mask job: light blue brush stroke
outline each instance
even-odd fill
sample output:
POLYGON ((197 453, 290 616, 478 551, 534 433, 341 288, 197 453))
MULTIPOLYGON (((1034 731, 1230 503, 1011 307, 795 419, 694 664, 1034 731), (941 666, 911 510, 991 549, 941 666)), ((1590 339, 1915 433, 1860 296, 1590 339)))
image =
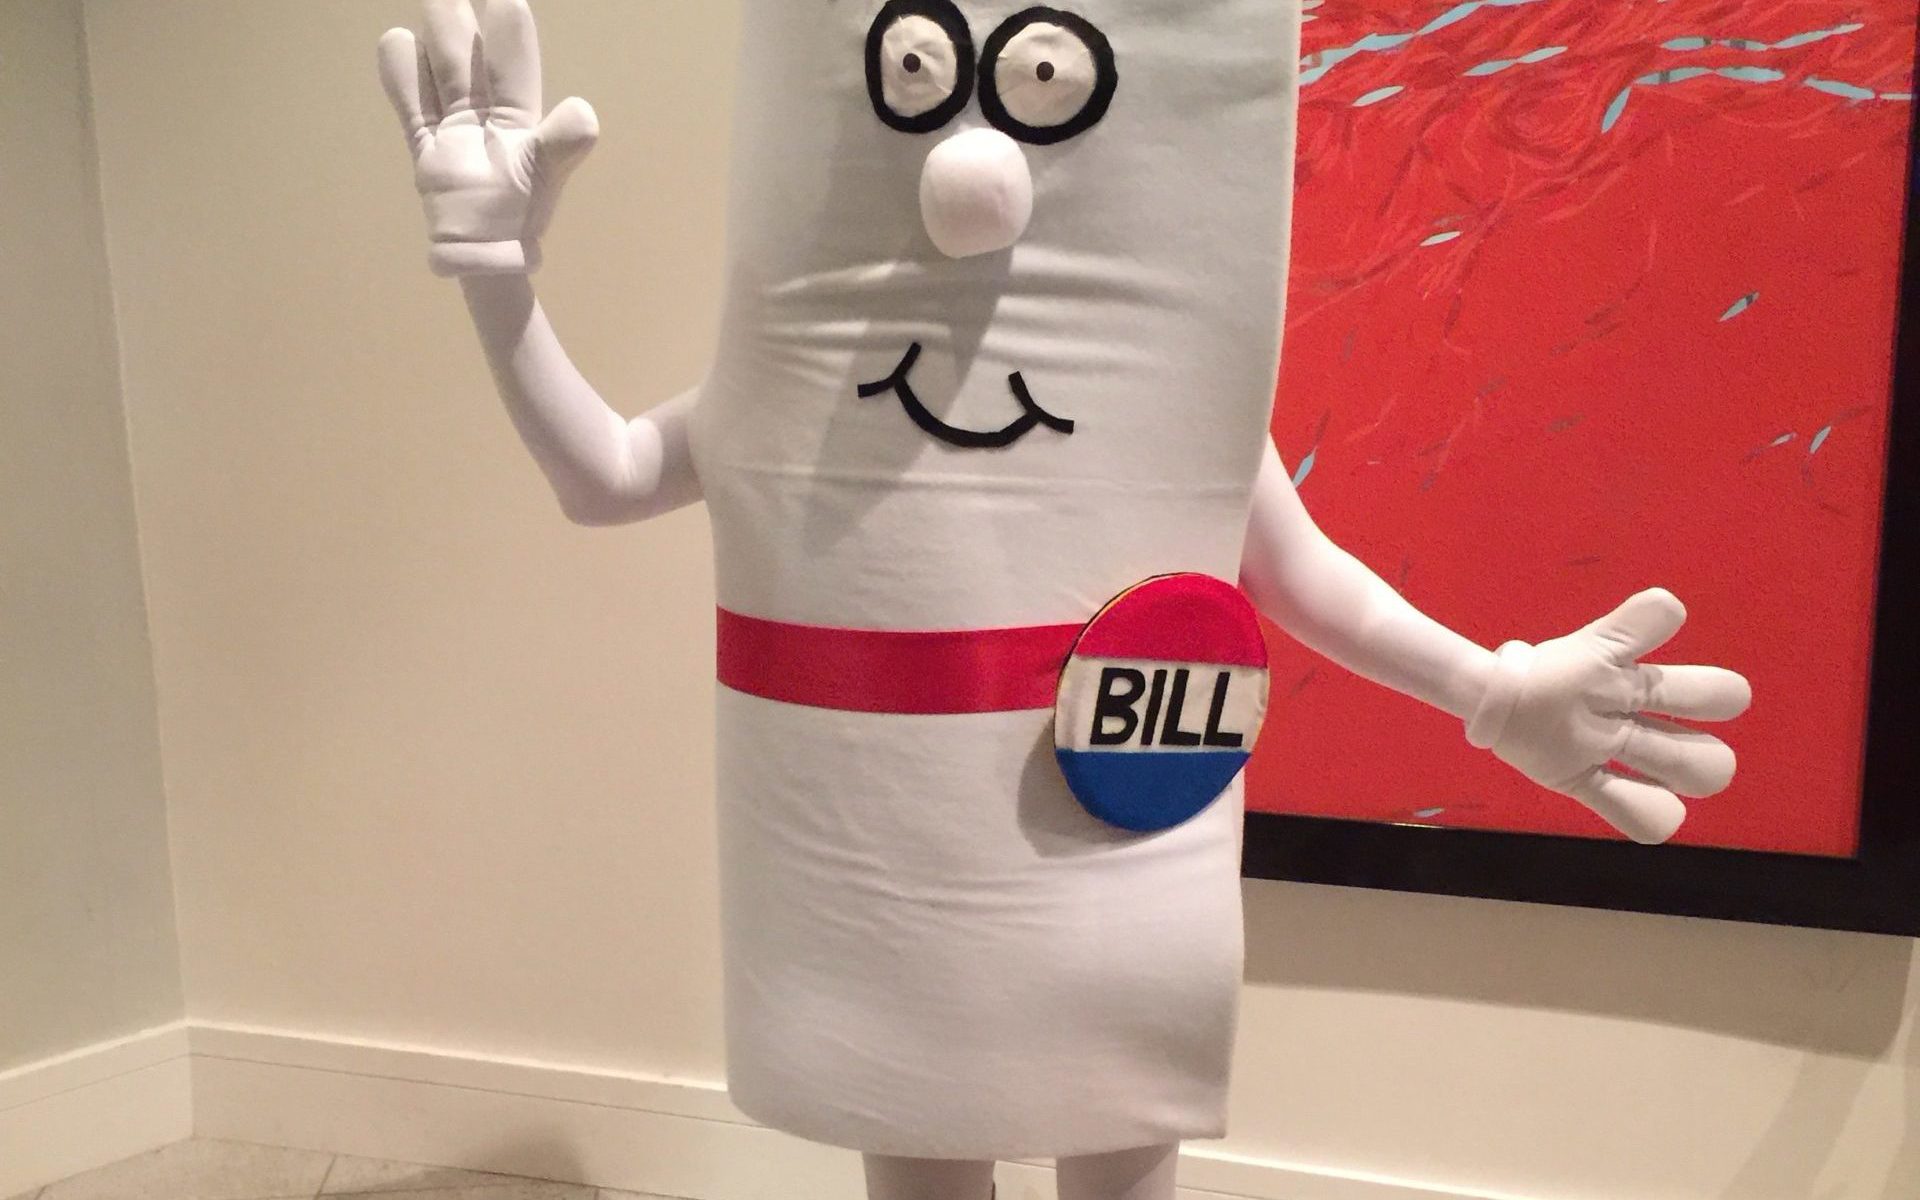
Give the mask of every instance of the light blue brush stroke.
POLYGON ((1376 33, 1369 33, 1352 44, 1351 48, 1355 53, 1384 52, 1398 49, 1417 36, 1411 33, 1386 34, 1376 33))
POLYGON ((1450 230, 1433 234, 1422 241, 1420 245, 1424 247, 1443 244, 1463 236, 1460 230, 1450 230))
POLYGON ((1294 473, 1292 480, 1293 486, 1297 489, 1304 483, 1313 470, 1317 459, 1317 447, 1305 456, 1294 473))
POLYGON ((1757 83, 1778 82, 1786 77, 1783 71, 1754 66, 1729 66, 1716 69, 1715 73, 1722 77, 1742 82, 1757 83))
POLYGON ((1602 118, 1601 127, 1602 134, 1610 131, 1623 113, 1631 94, 1631 86, 1622 90, 1609 105, 1602 118))
POLYGON ((1770 48, 1777 50, 1793 49, 1832 37, 1852 33, 1864 28, 1864 23, 1845 23, 1831 28, 1813 30, 1777 41, 1770 48))
POLYGON ((1444 807, 1436 807, 1416 811, 1413 815, 1416 819, 1429 820, 1437 817, 1441 815, 1446 811, 1444 807))
POLYGON ((1462 73, 1467 77, 1481 77, 1493 75, 1517 65, 1537 63, 1566 52, 1567 46, 1547 46, 1515 58, 1490 60, 1479 64, 1462 73))
MULTIPOLYGON (((1603 114, 1600 132, 1607 133, 1617 124, 1627 105, 1634 87, 1679 83, 1708 76, 1712 76, 1750 84, 1774 84, 1787 79, 1786 73, 1777 69, 1747 64, 1714 68, 1700 67, 1669 68, 1637 77, 1615 97, 1603 114)), ((1912 99, 1909 95, 1893 93, 1877 97, 1872 90, 1842 82, 1813 77, 1805 80, 1805 86, 1855 101, 1876 99, 1912 99)))
POLYGON ((1670 39, 1662 44, 1662 48, 1678 52, 1695 51, 1715 46, 1751 52, 1765 52, 1794 49, 1833 37, 1846 35, 1865 28, 1864 23, 1847 23, 1841 25, 1807 31, 1770 43, 1748 38, 1712 38, 1704 36, 1686 36, 1670 39))
POLYGON ((1830 424, 1818 431, 1812 440, 1808 452, 1809 456, 1816 454, 1834 430, 1830 424))
POLYGON ((1715 73, 1713 69, 1704 67, 1681 67, 1665 69, 1636 78, 1632 83, 1642 86, 1654 86, 1670 83, 1683 82, 1715 73))
POLYGON ((1809 77, 1804 82, 1804 86, 1818 91, 1854 101, 1872 100, 1877 98, 1877 93, 1870 89, 1842 81, 1825 79, 1820 77, 1809 77))
POLYGON ((1770 443, 1770 446, 1777 447, 1786 444, 1794 439, 1796 435, 1794 432, 1789 432, 1779 436, 1770 443))
POLYGON ((1347 46, 1325 48, 1302 59, 1299 83, 1303 86, 1317 82, 1340 63, 1363 53, 1383 53, 1398 50, 1414 38, 1431 34, 1467 18, 1482 9, 1516 7, 1545 0, 1463 0, 1416 30, 1409 32, 1369 33, 1347 46))
POLYGON ((1353 107, 1366 107, 1380 102, 1399 94, 1405 90, 1403 85, 1390 85, 1370 91, 1355 99, 1352 103, 1353 107))
POLYGON ((1459 4, 1436 17, 1418 31, 1422 34, 1431 34, 1454 24, 1472 14, 1481 5, 1469 2, 1459 4))
POLYGON ((1760 293, 1757 291, 1747 294, 1736 300, 1719 318, 1720 322, 1726 322, 1744 313, 1758 300, 1760 293))

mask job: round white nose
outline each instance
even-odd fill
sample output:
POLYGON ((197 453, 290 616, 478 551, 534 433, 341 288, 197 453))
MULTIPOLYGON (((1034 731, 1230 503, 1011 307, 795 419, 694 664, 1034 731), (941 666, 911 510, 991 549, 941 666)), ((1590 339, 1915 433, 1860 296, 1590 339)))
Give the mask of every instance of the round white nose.
POLYGON ((976 128, 947 137, 930 152, 923 170, 920 193, 924 224, 935 246, 950 258, 962 258, 1002 250, 1014 244, 1026 229, 1033 210, 1033 184, 1024 153, 1012 138, 992 128, 976 128))

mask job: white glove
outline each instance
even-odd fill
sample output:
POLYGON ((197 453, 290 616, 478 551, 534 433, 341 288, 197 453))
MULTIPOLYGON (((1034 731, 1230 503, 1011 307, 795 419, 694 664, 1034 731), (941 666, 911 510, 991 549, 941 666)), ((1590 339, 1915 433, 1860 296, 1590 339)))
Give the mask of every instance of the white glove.
POLYGON ((542 120, 542 78, 536 31, 526 0, 488 0, 483 31, 468 0, 426 0, 424 49, 408 29, 391 29, 378 43, 381 79, 404 127, 433 242, 429 262, 437 275, 529 274, 540 264, 539 240, 550 223, 562 184, 597 142, 599 124, 591 106, 576 97, 565 100, 542 120))
POLYGON ((1514 641, 1499 648, 1494 676, 1467 726, 1469 742, 1492 752, 1535 782, 1579 800, 1634 841, 1651 844, 1667 841, 1683 822, 1687 811, 1678 796, 1705 797, 1725 789, 1735 773, 1735 753, 1718 738, 1645 714, 1652 713, 1697 720, 1728 720, 1741 714, 1751 702, 1750 684, 1735 672, 1708 666, 1659 666, 1637 662, 1669 640, 1687 620, 1684 606, 1670 592, 1656 588, 1633 596, 1612 613, 1574 633, 1536 646, 1514 641), (1632 776, 1609 767, 1610 762, 1626 767, 1632 776))

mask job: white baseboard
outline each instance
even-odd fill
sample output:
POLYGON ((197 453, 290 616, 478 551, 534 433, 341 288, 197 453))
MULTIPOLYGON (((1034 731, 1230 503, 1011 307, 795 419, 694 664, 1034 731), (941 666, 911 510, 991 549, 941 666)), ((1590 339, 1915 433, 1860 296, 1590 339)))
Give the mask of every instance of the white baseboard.
MULTIPOLYGON (((734 1108, 718 1082, 651 1077, 574 1066, 230 1025, 195 1023, 189 1031, 195 1133, 205 1136, 556 1179, 694 1200, 856 1200, 862 1193, 859 1157, 759 1127, 734 1108)), ((1514 1197, 1246 1158, 1200 1143, 1184 1152, 1179 1176, 1184 1200, 1212 1200, 1221 1195, 1261 1200, 1526 1200, 1514 1197)), ((1040 1164, 1005 1164, 999 1177, 1002 1200, 1045 1200, 1053 1194, 1052 1171, 1040 1164)))
POLYGON ((185 1022, 177 1022, 0 1072, 0 1197, 10 1196, 184 1139, 192 1130, 189 1039, 185 1022))

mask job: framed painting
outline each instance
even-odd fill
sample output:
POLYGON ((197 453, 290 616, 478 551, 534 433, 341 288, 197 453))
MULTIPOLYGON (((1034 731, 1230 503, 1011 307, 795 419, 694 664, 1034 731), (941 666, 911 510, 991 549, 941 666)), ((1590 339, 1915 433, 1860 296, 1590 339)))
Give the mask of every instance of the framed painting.
POLYGON ((1307 0, 1293 266, 1274 437, 1319 523, 1422 608, 1485 645, 1568 633, 1644 586, 1667 585, 1689 605, 1691 622, 1657 659, 1723 663, 1753 680, 1753 710, 1721 731, 1740 753, 1740 774, 1727 793, 1697 802, 1672 845, 1631 846, 1574 801, 1548 794, 1465 742, 1458 722, 1342 672, 1270 629, 1274 700, 1248 779, 1247 875, 1920 935, 1920 567, 1920 335, 1913 207, 1916 0, 1307 0))

